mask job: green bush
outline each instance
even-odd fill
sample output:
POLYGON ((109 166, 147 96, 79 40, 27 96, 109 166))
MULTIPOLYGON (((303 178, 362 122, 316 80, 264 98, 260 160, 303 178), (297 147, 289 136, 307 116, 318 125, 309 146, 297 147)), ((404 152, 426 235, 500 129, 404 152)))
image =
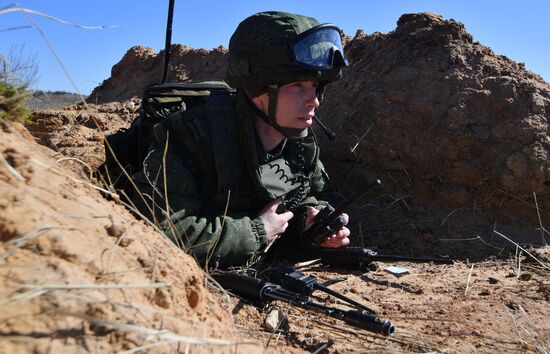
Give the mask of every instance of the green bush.
POLYGON ((30 123, 30 113, 25 102, 25 97, 31 94, 23 88, 14 85, 5 81, 0 81, 0 118, 17 122, 23 124, 30 123))

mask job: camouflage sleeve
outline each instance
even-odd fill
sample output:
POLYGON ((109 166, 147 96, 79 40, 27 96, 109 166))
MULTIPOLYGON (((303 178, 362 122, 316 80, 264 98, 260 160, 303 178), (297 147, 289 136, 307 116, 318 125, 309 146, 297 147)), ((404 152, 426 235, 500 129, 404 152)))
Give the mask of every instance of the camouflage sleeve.
POLYGON ((134 177, 149 204, 149 216, 154 209, 154 220, 161 220, 160 225, 164 232, 173 242, 196 258, 200 264, 219 262, 220 266, 239 265, 245 264, 266 246, 267 242, 264 224, 259 217, 254 218, 244 214, 227 216, 221 215, 201 215, 202 201, 199 188, 197 182, 190 169, 178 156, 172 153, 167 154, 165 163, 163 163, 163 149, 155 143, 144 161, 144 170, 134 177), (166 184, 164 178, 163 166, 169 166, 166 170, 166 184), (166 205, 168 199, 168 213, 166 205))

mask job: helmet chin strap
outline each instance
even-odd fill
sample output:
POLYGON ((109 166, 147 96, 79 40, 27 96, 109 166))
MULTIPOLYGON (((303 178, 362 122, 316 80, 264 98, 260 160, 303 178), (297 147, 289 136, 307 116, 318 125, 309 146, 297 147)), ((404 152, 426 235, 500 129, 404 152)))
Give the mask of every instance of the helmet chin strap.
POLYGON ((262 114, 259 116, 265 120, 265 121, 282 134, 288 139, 292 140, 305 138, 308 134, 308 128, 293 128, 280 126, 276 121, 276 112, 278 96, 278 85, 268 85, 268 114, 262 114))

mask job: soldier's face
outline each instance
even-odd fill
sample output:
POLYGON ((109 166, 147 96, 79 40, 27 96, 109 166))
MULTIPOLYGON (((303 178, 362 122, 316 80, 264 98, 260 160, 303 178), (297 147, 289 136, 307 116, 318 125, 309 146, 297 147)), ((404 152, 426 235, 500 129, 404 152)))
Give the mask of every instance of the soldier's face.
POLYGON ((316 94, 317 84, 313 81, 298 82, 292 83, 280 87, 278 93, 278 99, 276 111, 276 120, 279 125, 283 127, 296 128, 305 128, 313 125, 313 118, 315 114, 315 109, 319 108, 319 102, 316 94))
MULTIPOLYGON (((319 102, 316 95, 317 83, 310 81, 304 81, 287 84, 280 87, 278 93, 278 99, 276 109, 276 120, 279 125, 283 127, 296 128, 302 129, 311 126, 313 122, 313 117, 315 113, 315 109, 319 107, 319 102)), ((269 101, 268 94, 265 93, 252 99, 258 108, 267 114, 269 101)))

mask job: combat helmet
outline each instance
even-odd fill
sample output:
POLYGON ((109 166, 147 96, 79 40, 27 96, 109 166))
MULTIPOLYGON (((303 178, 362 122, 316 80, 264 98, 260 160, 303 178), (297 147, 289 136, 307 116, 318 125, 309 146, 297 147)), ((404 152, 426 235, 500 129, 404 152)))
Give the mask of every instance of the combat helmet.
POLYGON ((269 95, 268 114, 259 114, 262 118, 288 138, 300 138, 307 135, 307 129, 299 129, 282 127, 277 124, 275 117, 278 87, 292 82, 303 81, 317 81, 323 86, 327 83, 340 79, 342 75, 342 68, 350 65, 344 55, 340 29, 334 24, 321 24, 314 18, 282 12, 269 11, 255 14, 247 18, 240 23, 231 38, 229 45, 229 59, 227 81, 232 87, 245 90, 250 98, 265 92, 269 95))

